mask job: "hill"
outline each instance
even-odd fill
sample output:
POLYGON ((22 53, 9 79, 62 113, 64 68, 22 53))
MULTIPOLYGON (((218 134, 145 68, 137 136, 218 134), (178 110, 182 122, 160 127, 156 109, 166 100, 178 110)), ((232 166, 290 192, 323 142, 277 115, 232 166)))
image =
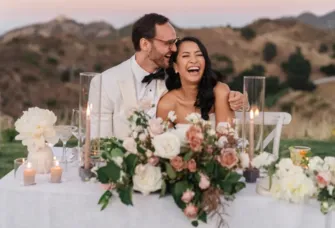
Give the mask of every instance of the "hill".
MULTIPOLYGON (((21 115, 22 111, 32 106, 37 106, 54 110, 68 110, 78 106, 79 72, 90 71, 100 72, 113 66, 130 57, 134 53, 130 38, 131 24, 119 30, 105 22, 94 22, 87 24, 80 23, 65 17, 59 17, 48 22, 36 24, 13 30, 0 37, 0 69, 2 73, 0 80, 1 99, 2 111, 7 115, 16 118, 21 115)), ((319 53, 320 44, 325 44, 330 49, 335 40, 335 34, 329 31, 318 29, 295 20, 276 20, 260 19, 248 25, 256 32, 256 37, 248 42, 241 34, 241 28, 220 27, 193 29, 177 28, 179 36, 189 35, 199 37, 207 47, 213 61, 213 66, 220 71, 229 65, 233 70, 228 76, 229 81, 236 75, 255 64, 260 64, 264 66, 266 75, 276 75, 282 82, 287 78, 280 66, 296 48, 300 47, 305 57, 311 61, 312 67, 311 79, 317 79, 325 76, 319 71, 320 66, 335 63, 335 59, 331 57, 332 52, 319 53), (263 50, 265 43, 270 41, 277 45, 278 55, 269 64, 263 60, 263 50)), ((65 111, 61 116, 68 115, 65 111)))

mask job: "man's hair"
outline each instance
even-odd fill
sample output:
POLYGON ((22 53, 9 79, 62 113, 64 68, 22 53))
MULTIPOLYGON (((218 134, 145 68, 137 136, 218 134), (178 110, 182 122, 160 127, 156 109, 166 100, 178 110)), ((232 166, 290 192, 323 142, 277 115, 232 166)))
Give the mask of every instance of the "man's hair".
POLYGON ((134 24, 132 28, 132 40, 135 51, 139 51, 141 50, 140 45, 140 41, 142 38, 151 39, 155 37, 156 33, 155 25, 162 25, 170 21, 169 20, 168 18, 162 15, 155 13, 149 13, 151 14, 146 14, 137 20, 134 24))

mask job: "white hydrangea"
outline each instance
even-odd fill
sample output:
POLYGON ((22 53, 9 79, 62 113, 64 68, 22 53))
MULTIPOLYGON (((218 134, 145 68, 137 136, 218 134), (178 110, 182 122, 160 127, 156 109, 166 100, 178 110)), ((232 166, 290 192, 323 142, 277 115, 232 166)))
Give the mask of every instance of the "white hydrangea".
POLYGON ((172 122, 174 122, 175 121, 177 117, 175 113, 175 111, 170 111, 168 114, 168 119, 172 122))
POLYGON ((252 163, 251 161, 252 166, 258 169, 271 165, 275 160, 275 156, 267 152, 263 152, 259 154, 259 155, 252 159, 252 163))
POLYGON ((187 115, 185 119, 189 122, 195 124, 199 123, 201 120, 201 115, 198 113, 192 113, 188 115, 187 115))

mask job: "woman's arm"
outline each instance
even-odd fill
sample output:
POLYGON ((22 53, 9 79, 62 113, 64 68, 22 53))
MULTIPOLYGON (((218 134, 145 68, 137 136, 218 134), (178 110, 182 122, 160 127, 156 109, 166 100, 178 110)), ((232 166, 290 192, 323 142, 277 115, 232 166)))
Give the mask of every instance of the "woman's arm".
MULTIPOLYGON (((167 120, 168 116, 168 113, 171 111, 175 111, 175 103, 172 98, 173 98, 171 92, 169 92, 163 96, 159 101, 157 105, 157 110, 156 115, 157 119, 159 117, 163 119, 163 120, 167 120)), ((170 127, 172 127, 172 124, 170 124, 170 127)))
POLYGON ((214 89, 215 102, 214 106, 215 106, 216 125, 221 122, 230 122, 231 124, 232 119, 235 118, 235 114, 233 110, 230 107, 228 99, 229 99, 229 94, 230 90, 228 86, 224 83, 218 82, 214 89))

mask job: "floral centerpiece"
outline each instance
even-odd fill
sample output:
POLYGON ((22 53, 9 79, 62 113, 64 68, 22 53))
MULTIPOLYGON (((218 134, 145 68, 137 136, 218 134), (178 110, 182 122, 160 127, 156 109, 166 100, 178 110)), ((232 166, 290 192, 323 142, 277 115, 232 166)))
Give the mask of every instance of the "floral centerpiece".
POLYGON ((23 145, 27 146, 28 152, 28 162, 29 160, 38 173, 42 173, 49 172, 52 165, 53 158, 53 154, 51 148, 45 143, 49 143, 53 144, 57 143, 59 139, 54 128, 57 118, 53 112, 45 109, 41 109, 37 107, 33 107, 23 112, 23 114, 15 123, 15 129, 19 134, 14 138, 17 140, 22 140, 23 145))
POLYGON ((216 130, 212 128, 210 122, 202 120, 198 114, 192 114, 187 117, 191 125, 186 133, 186 144, 182 144, 179 138, 168 127, 176 118, 174 113, 170 112, 167 120, 158 119, 151 119, 141 110, 135 110, 128 119, 132 131, 129 138, 122 140, 114 138, 102 139, 102 158, 106 161, 106 165, 96 170, 97 178, 106 190, 99 200, 102 210, 106 207, 115 191, 119 194, 121 201, 127 205, 132 205, 132 190, 138 191, 146 195, 152 192, 160 191, 160 197, 171 194, 176 204, 191 221, 194 226, 198 225, 199 220, 205 222, 209 214, 218 214, 220 219, 220 225, 225 224, 222 215, 223 204, 221 194, 230 200, 235 194, 245 187, 245 183, 240 181, 241 175, 234 170, 242 165, 246 166, 250 163, 244 159, 249 157, 245 154, 240 155, 236 149, 238 142, 238 138, 234 130, 229 124, 221 123, 216 130))
POLYGON ((321 212, 325 214, 334 209, 335 209, 335 157, 326 157, 323 159, 317 156, 310 158, 311 154, 304 154, 302 160, 299 164, 295 164, 290 158, 275 159, 271 154, 264 152, 253 159, 252 163, 255 167, 265 169, 270 180, 269 191, 273 197, 295 203, 300 203, 312 198, 316 197, 320 204, 321 212))

